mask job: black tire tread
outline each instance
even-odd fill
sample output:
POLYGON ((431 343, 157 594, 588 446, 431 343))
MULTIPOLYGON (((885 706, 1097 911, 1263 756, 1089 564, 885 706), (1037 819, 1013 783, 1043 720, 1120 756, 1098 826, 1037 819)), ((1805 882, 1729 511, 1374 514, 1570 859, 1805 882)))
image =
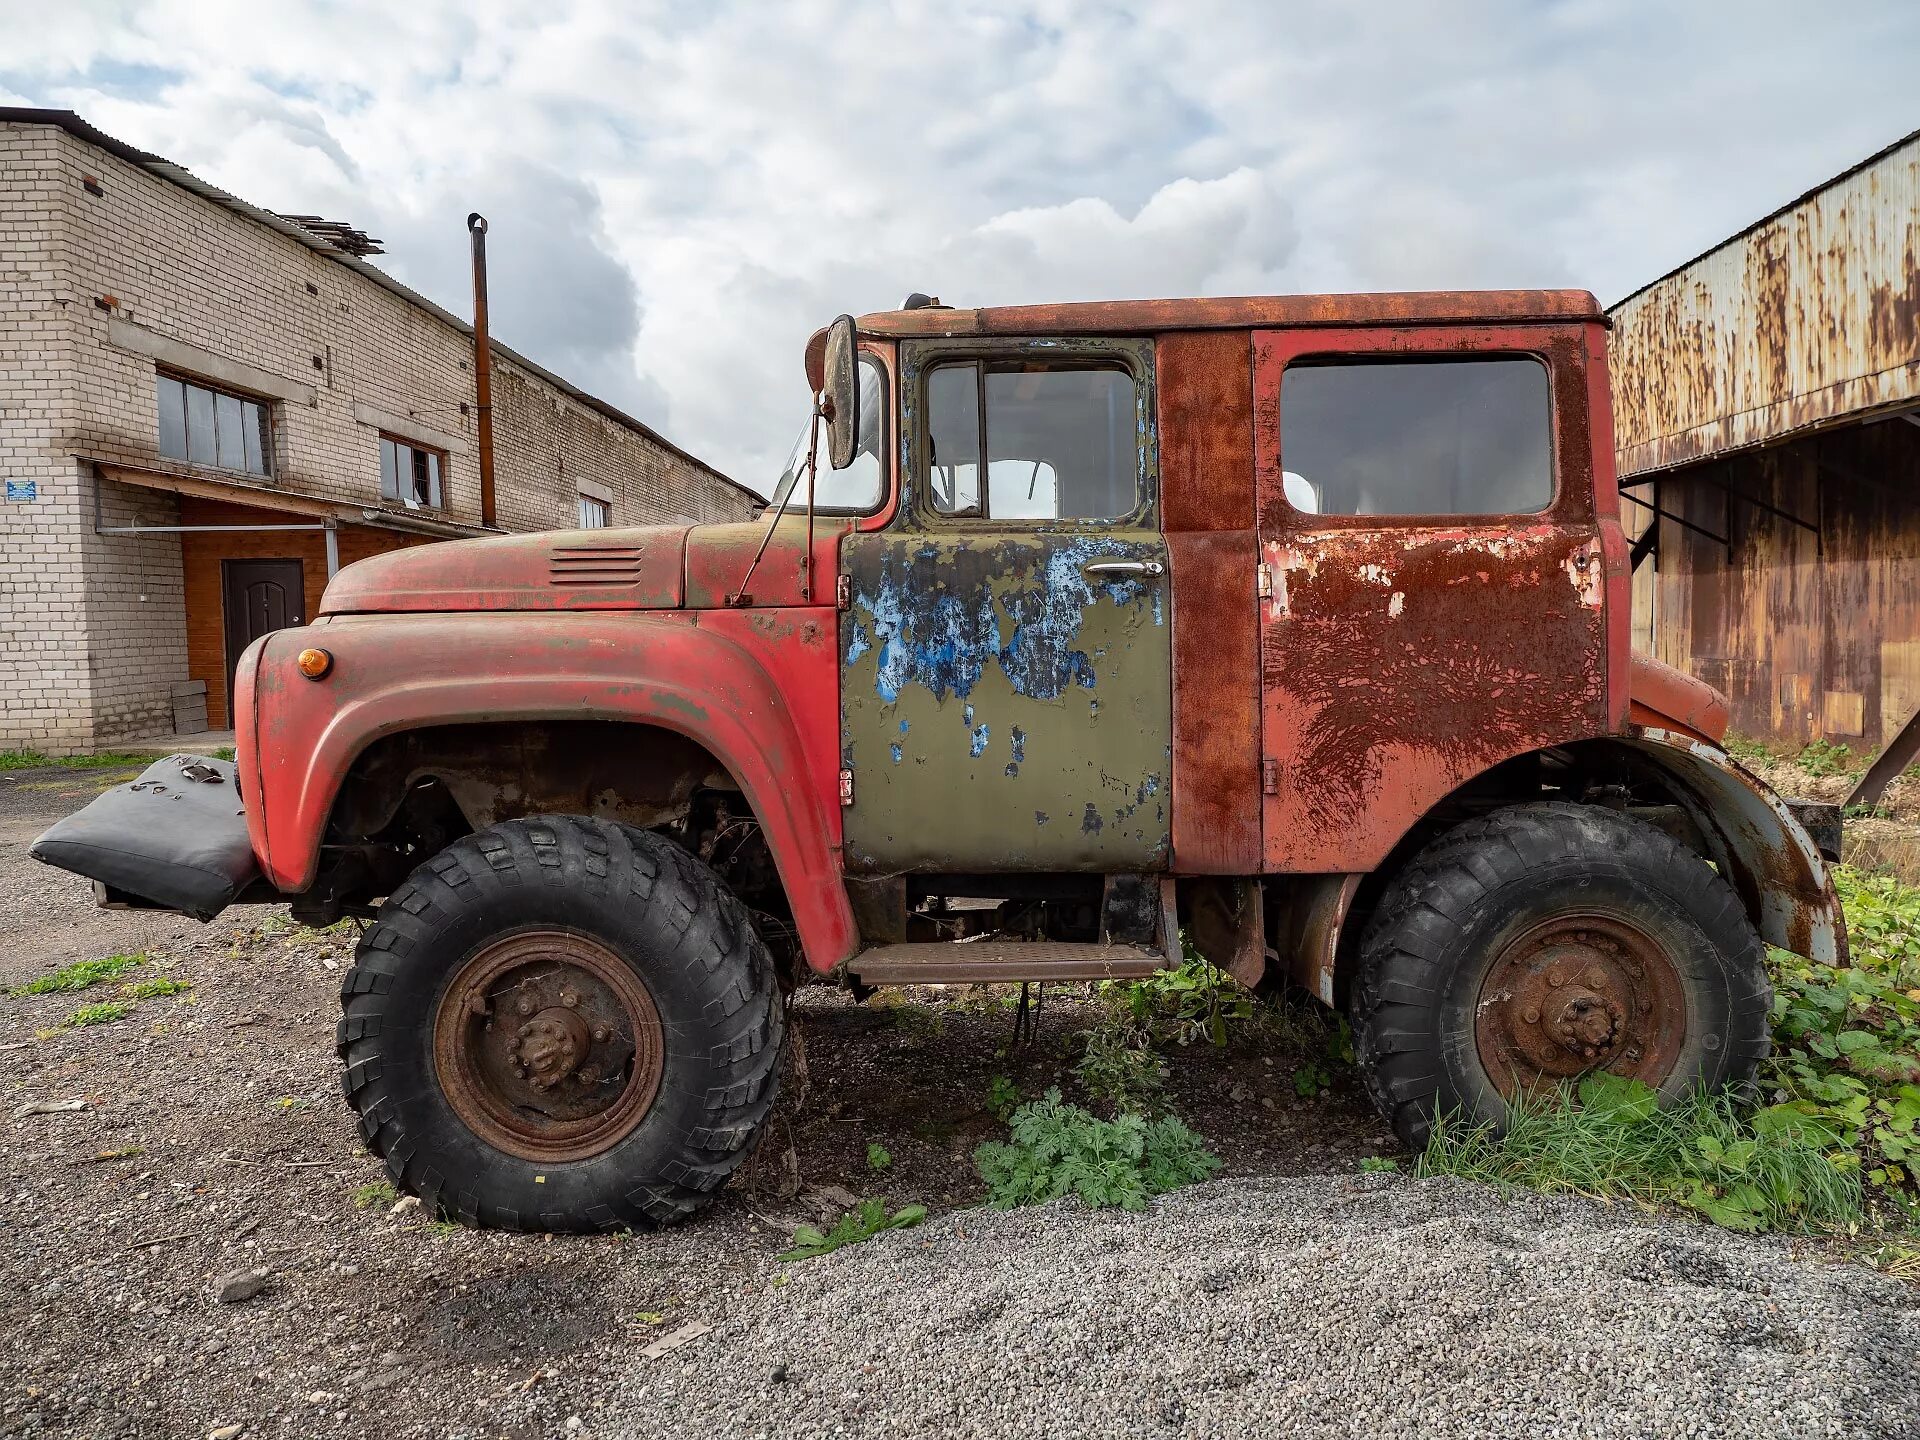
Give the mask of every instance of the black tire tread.
POLYGON ((1388 886, 1364 929, 1350 1007, 1357 1067, 1372 1102, 1409 1148, 1423 1149, 1430 1133, 1439 1059, 1429 1020, 1457 953, 1448 943, 1458 937, 1459 921, 1482 896, 1536 868, 1542 860, 1586 856, 1594 862, 1685 875, 1702 891, 1703 929, 1734 938, 1731 957, 1720 957, 1732 1002, 1733 1029, 1724 1048, 1726 1084, 1746 1087, 1770 1050, 1771 989, 1763 944, 1733 888, 1698 855, 1655 827, 1621 813, 1559 800, 1511 806, 1462 823, 1431 841, 1388 886), (1594 854, 1589 843, 1597 829, 1606 836, 1606 853, 1594 854))
POLYGON ((362 1138, 398 1189, 417 1195, 429 1209, 467 1224, 506 1229, 601 1230, 658 1228, 685 1219, 708 1203, 750 1152, 750 1141, 774 1106, 787 1039, 786 1016, 773 959, 743 906, 708 866, 663 837, 607 820, 560 814, 510 822, 467 836, 427 860, 389 897, 356 948, 355 963, 341 981, 342 1016, 335 1031, 343 1094, 358 1117, 362 1138), (381 1079, 385 997, 412 950, 433 933, 437 917, 481 886, 521 883, 527 871, 559 872, 577 883, 622 887, 629 900, 662 909, 680 938, 674 961, 699 970, 710 1023, 722 1031, 707 1053, 709 1073, 700 1098, 702 1121, 681 1135, 659 1176, 581 1214, 526 1215, 488 1202, 471 1187, 453 1191, 406 1130, 381 1079))

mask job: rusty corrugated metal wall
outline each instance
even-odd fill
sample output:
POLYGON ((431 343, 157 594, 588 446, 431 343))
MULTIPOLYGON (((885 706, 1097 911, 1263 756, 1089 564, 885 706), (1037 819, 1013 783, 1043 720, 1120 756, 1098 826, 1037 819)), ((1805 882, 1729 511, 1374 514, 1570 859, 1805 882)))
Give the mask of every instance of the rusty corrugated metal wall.
MULTIPOLYGON (((1919 132, 1614 307, 1612 369, 1619 467, 1626 494, 1666 509, 1656 555, 1634 575, 1635 644, 1728 692, 1738 733, 1792 743, 1821 736, 1874 751, 1920 706, 1920 142, 1919 132)), ((1627 505, 1630 532, 1651 519, 1644 505, 1627 505)))

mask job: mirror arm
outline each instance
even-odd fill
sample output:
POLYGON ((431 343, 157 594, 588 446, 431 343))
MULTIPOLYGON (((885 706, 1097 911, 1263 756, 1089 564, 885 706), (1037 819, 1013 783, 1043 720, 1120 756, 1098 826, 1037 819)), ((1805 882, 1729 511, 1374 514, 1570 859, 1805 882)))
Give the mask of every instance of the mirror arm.
MULTIPOLYGON (((746 587, 767 549, 779 520, 785 514, 792 487, 788 487, 772 510, 760 542, 735 591, 726 597, 727 606, 737 608, 751 605, 752 598, 746 587)), ((822 408, 817 397, 809 428, 808 481, 809 531, 807 556, 802 560, 807 599, 811 600, 811 565, 813 475, 822 408)))

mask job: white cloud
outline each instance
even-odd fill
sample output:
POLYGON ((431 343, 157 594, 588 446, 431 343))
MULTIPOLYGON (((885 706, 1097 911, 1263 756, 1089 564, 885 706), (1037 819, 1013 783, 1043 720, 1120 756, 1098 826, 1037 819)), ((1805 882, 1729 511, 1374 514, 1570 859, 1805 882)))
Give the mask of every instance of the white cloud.
POLYGON ((264 6, 232 0, 73 1, 0 10, 0 88, 18 102, 73 106, 103 128, 269 208, 337 214, 384 236, 392 271, 462 314, 469 308, 463 216, 476 207, 491 217, 496 329, 503 339, 647 419, 750 484, 772 476, 804 409, 799 347, 833 313, 885 307, 918 288, 959 303, 1275 290, 1581 284, 1612 300, 1911 127, 1909 8, 1889 0, 1818 12, 1779 0, 1674 6, 1604 0, 1470 0, 1462 5, 964 0, 943 7, 808 0, 776 5, 438 0, 264 6))

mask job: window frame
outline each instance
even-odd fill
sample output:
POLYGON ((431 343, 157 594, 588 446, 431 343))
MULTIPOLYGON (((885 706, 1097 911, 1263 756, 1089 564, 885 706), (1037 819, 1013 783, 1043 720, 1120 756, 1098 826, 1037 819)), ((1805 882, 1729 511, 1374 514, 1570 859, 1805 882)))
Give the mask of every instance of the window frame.
POLYGON ((449 473, 448 454, 445 450, 384 430, 377 430, 380 445, 390 444, 396 447, 396 486, 412 484, 411 463, 404 478, 398 475, 398 451, 402 449, 420 453, 437 459, 437 478, 438 498, 429 502, 409 501, 402 495, 388 495, 385 490, 385 465, 380 466, 381 500, 395 503, 406 509, 430 510, 439 513, 452 513, 447 498, 449 473))
POLYGON ((275 401, 270 397, 211 382, 204 377, 167 366, 155 366, 155 451, 163 460, 200 469, 261 479, 274 479, 277 475, 277 458, 275 401), (192 456, 190 404, 186 391, 197 390, 212 396, 211 430, 216 458, 207 461, 192 456), (240 437, 243 463, 236 466, 219 463, 220 404, 222 397, 241 406, 240 437), (177 456, 165 453, 162 387, 169 383, 182 386, 182 450, 188 453, 177 456), (259 438, 262 469, 255 470, 244 464, 247 431, 246 409, 251 405, 260 415, 259 438))
POLYGON ((1585 426, 1564 423, 1570 407, 1582 417, 1592 408, 1591 364, 1580 325, 1513 325, 1448 325, 1409 331, 1363 328, 1335 332, 1278 329, 1253 331, 1257 523, 1262 531, 1493 529, 1505 525, 1565 526, 1591 524, 1603 499, 1585 426), (1541 364, 1547 375, 1553 498, 1539 510, 1469 514, 1336 515, 1298 510, 1284 497, 1285 415, 1281 400, 1285 370, 1296 364, 1468 361, 1523 358, 1541 364))
MULTIPOLYGON (((1158 528, 1160 511, 1158 449, 1152 339, 1108 337, 978 337, 903 341, 899 383, 920 423, 902 429, 900 523, 906 528, 931 530, 980 529, 1032 533, 1158 528), (934 504, 930 476, 929 384, 935 369, 972 362, 987 366, 1006 361, 1037 362, 1046 368, 1122 370, 1134 382, 1136 453, 1136 504, 1127 514, 1101 518, 996 518, 976 512, 945 513, 934 504)), ((986 455, 985 372, 978 387, 981 455, 986 455)), ((989 476, 982 465, 983 501, 989 476)))
POLYGON ((576 492, 576 521, 580 522, 574 528, 583 529, 594 529, 613 528, 612 501, 582 492, 576 492), (601 517, 598 523, 592 524, 585 523, 588 506, 598 507, 601 517))

